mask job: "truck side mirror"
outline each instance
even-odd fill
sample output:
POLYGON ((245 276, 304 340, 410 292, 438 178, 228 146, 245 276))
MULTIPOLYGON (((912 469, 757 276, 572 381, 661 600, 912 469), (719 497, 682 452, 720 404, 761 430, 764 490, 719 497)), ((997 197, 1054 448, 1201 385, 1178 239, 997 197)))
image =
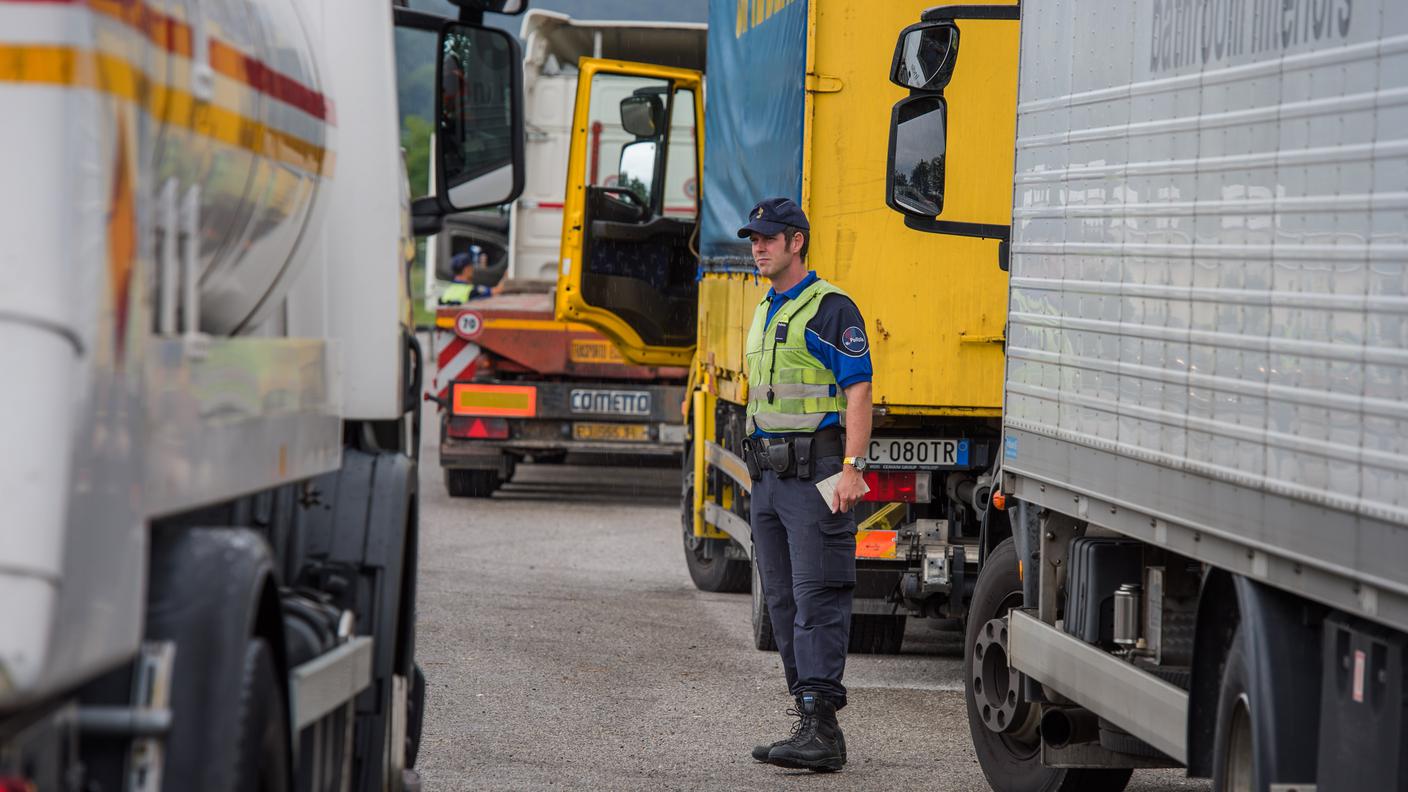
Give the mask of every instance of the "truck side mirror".
POLYGON ((937 22, 922 22, 904 29, 898 38, 890 72, 890 79, 895 84, 912 90, 931 91, 942 91, 951 79, 958 53, 959 31, 954 22, 945 20, 937 22))
POLYGON ((638 140, 624 146, 621 151, 618 173, 618 187, 629 189, 640 197, 643 205, 647 206, 651 204, 657 158, 657 143, 653 140, 638 140))
POLYGON ((897 103, 892 112, 886 181, 887 205, 907 216, 933 218, 942 213, 945 175, 947 103, 940 95, 918 95, 897 103))
POLYGON ((504 31, 448 22, 440 33, 436 138, 436 192, 446 210, 461 211, 497 205, 513 200, 522 190, 523 134, 521 56, 516 39, 504 31))
POLYGON ((664 106, 657 94, 636 94, 627 97, 620 102, 620 115, 622 127, 629 133, 638 139, 659 137, 664 125, 664 106))

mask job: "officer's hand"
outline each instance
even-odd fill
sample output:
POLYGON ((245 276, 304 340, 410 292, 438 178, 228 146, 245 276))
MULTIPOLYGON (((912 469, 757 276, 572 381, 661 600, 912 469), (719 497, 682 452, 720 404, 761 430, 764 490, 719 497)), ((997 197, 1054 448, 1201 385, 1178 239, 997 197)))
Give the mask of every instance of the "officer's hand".
POLYGON ((850 465, 843 465, 841 478, 836 488, 831 507, 833 512, 847 512, 864 496, 867 490, 862 474, 850 465))

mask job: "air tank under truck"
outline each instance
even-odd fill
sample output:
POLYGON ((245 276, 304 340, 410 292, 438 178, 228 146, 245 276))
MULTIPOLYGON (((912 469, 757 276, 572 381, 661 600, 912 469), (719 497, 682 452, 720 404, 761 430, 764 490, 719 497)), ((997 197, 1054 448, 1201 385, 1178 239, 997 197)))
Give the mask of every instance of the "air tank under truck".
POLYGON ((395 18, 402 61, 458 58, 471 65, 466 95, 436 97, 441 128, 501 142, 467 152, 415 206, 419 226, 430 227, 440 214, 510 199, 519 185, 517 42, 479 26, 482 13, 507 3, 477 3, 457 22, 375 4, 323 0, 155 0, 119 2, 0 3, 0 173, 0 363, 9 373, 0 420, 0 603, 0 789, 400 789, 411 783, 425 686, 414 655, 420 357, 410 321, 411 202, 398 127, 395 18), (489 118, 469 132, 464 119, 489 118))

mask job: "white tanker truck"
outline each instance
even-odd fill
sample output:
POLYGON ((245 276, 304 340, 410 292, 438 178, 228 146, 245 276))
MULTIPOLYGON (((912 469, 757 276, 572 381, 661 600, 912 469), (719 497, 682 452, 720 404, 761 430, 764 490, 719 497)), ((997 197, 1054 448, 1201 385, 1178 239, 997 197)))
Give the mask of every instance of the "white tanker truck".
POLYGON ((414 657, 420 356, 411 328, 408 276, 412 231, 433 231, 441 215, 512 200, 522 188, 521 57, 513 37, 481 26, 484 11, 517 13, 527 0, 461 0, 457 22, 379 3, 326 0, 0 0, 0 370, 8 372, 0 407, 0 790, 382 790, 411 782, 425 687, 414 657), (397 63, 435 64, 416 71, 434 101, 437 181, 431 195, 411 201, 398 133, 397 63))

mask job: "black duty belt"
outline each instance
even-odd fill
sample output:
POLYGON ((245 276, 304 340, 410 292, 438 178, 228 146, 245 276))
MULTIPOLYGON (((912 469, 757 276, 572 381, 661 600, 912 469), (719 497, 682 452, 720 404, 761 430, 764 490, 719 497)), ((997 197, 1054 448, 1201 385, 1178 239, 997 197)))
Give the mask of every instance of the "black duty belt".
POLYGON ((746 438, 743 443, 744 457, 753 480, 761 479, 763 470, 772 470, 781 478, 796 477, 807 481, 811 478, 814 465, 820 458, 844 456, 844 440, 841 430, 835 426, 807 435, 790 435, 772 438, 766 437, 746 438))

